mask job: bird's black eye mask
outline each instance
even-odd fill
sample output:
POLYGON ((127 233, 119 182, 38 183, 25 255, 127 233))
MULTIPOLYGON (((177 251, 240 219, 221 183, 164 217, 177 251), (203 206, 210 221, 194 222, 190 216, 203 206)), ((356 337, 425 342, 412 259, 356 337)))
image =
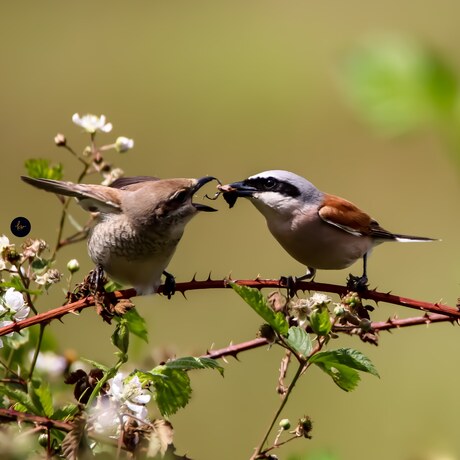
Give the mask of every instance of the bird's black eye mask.
POLYGON ((254 193, 271 192, 275 192, 285 196, 292 197, 294 198, 299 196, 300 192, 298 188, 292 184, 288 182, 281 181, 273 177, 254 177, 238 182, 218 187, 219 191, 214 198, 215 199, 222 193, 225 200, 231 209, 239 197, 250 197, 254 195, 254 193))
POLYGON ((254 191, 261 192, 267 191, 280 193, 280 194, 294 198, 299 196, 300 192, 298 188, 294 185, 288 182, 283 181, 272 177, 255 177, 247 179, 242 182, 243 185, 254 189, 254 191))

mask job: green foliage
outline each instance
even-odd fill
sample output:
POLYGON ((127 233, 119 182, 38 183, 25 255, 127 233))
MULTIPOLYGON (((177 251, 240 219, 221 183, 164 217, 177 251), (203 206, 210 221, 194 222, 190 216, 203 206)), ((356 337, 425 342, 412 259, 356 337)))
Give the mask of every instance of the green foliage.
POLYGON ((7 289, 11 287, 20 292, 25 292, 27 291, 24 286, 20 277, 18 276, 11 276, 9 280, 8 281, 4 281, 0 283, 0 287, 7 289))
POLYGON ((164 364, 170 369, 178 369, 186 371, 196 369, 216 369, 223 377, 224 371, 223 366, 220 366, 216 360, 209 358, 204 358, 189 356, 191 357, 186 357, 175 359, 164 364))
POLYGON ((379 377, 378 373, 371 361, 357 350, 346 348, 342 348, 336 350, 319 352, 312 356, 309 361, 315 364, 321 369, 328 374, 339 387, 346 391, 351 391, 356 387, 360 379, 358 371, 366 372, 379 377))
POLYGON ((425 123, 441 121, 457 115, 455 111, 459 95, 457 77, 453 71, 440 55, 433 50, 410 41, 393 39, 371 41, 352 50, 346 57, 343 67, 343 78, 346 90, 353 104, 374 125, 386 132, 398 134, 416 128, 425 123))
POLYGON ((158 408, 163 416, 168 416, 174 414, 181 408, 186 406, 190 399, 192 390, 190 384, 190 379, 186 371, 179 369, 173 369, 163 365, 155 367, 151 372, 144 372, 138 371, 134 374, 138 375, 142 382, 152 384, 155 390, 154 395, 158 408))
POLYGON ((312 311, 309 317, 309 322, 312 329, 317 335, 322 336, 327 335, 331 331, 332 325, 328 308, 324 305, 316 308, 312 311))
POLYGON ((70 404, 66 405, 61 408, 55 410, 52 416, 53 419, 58 420, 65 420, 72 417, 77 414, 78 410, 79 410, 77 405, 73 404, 70 404))
POLYGON ((284 316, 281 312, 274 312, 261 292, 257 289, 244 286, 240 286, 235 283, 230 283, 230 285, 248 304, 257 313, 277 332, 282 335, 287 334, 289 326, 284 316))
POLYGON ((48 382, 39 382, 34 380, 29 390, 29 392, 35 404, 39 409, 41 414, 48 417, 52 417, 54 413, 53 400, 52 394, 48 382))
POLYGON ((10 400, 14 402, 14 409, 23 412, 38 413, 38 409, 35 405, 28 393, 16 388, 12 388, 11 386, 7 385, 2 385, 0 388, 0 395, 7 396, 10 400))
POLYGON ((114 331, 111 338, 113 344, 120 350, 123 355, 126 355, 129 345, 129 331, 126 318, 121 318, 114 331))
POLYGON ((29 176, 33 178, 41 178, 57 180, 61 180, 63 176, 63 168, 62 164, 50 165, 50 161, 46 159, 28 159, 25 163, 25 167, 29 176))
POLYGON ((100 369, 106 374, 112 371, 112 369, 96 361, 90 359, 84 358, 80 358, 84 361, 88 363, 93 367, 100 369))
POLYGON ((155 390, 154 395, 155 400, 162 415, 166 416, 174 414, 181 408, 185 407, 190 399, 192 391, 189 378, 187 371, 195 369, 215 369, 223 376, 223 369, 215 360, 208 358, 185 357, 170 361, 162 365, 157 366, 149 372, 137 371, 133 374, 137 375, 143 384, 152 384, 155 390))
MULTIPOLYGON (((132 308, 123 315, 123 319, 127 321, 126 322, 129 332, 143 340, 144 342, 148 343, 148 334, 147 325, 143 317, 141 316, 136 308, 132 308)), ((116 321, 121 321, 121 318, 115 317, 116 321)))
POLYGON ((310 337, 306 331, 302 327, 294 326, 289 328, 288 335, 285 339, 286 343, 298 354, 305 358, 309 355, 312 349, 312 343, 310 337))

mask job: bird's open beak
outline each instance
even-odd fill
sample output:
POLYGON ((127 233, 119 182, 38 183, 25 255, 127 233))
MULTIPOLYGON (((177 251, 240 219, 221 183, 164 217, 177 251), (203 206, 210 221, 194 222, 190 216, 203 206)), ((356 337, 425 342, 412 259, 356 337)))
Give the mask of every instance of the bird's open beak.
POLYGON ((223 197, 228 204, 231 209, 236 202, 238 197, 253 197, 254 192, 258 191, 253 187, 248 185, 243 181, 236 182, 226 185, 218 186, 219 191, 223 193, 223 197))
MULTIPOLYGON (((213 180, 215 180, 219 183, 221 182, 216 178, 212 176, 206 176, 196 180, 196 184, 194 188, 193 193, 195 193, 202 187, 209 182, 213 180)), ((199 203, 192 203, 195 208, 199 211, 209 212, 213 212, 217 211, 217 210, 209 206, 199 203)))

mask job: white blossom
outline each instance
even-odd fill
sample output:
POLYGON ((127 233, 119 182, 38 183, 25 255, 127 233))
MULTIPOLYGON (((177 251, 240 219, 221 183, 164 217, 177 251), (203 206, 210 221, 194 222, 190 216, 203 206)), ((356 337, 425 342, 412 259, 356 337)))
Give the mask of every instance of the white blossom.
MULTIPOLYGON (((66 358, 51 351, 47 351, 45 352, 39 352, 35 365, 35 369, 43 373, 48 375, 53 378, 62 376, 64 373, 68 365, 68 362, 66 358)), ((31 351, 29 357, 31 362, 33 358, 34 351, 31 351)))
POLYGON ((117 373, 115 377, 109 381, 110 389, 104 397, 99 397, 96 406, 90 411, 90 417, 93 422, 93 426, 96 431, 102 433, 114 433, 118 431, 120 427, 120 415, 126 416, 130 413, 138 419, 148 423, 148 413, 145 405, 150 401, 151 397, 143 388, 139 379, 136 375, 126 382, 123 373, 117 373))
POLYGON ((107 133, 112 130, 112 123, 106 123, 106 119, 105 115, 98 116, 91 114, 87 114, 80 117, 79 113, 75 113, 72 117, 72 121, 77 125, 82 127, 86 132, 93 134, 99 131, 107 133))
POLYGON ((0 238, 0 252, 1 252, 7 247, 10 245, 9 239, 5 235, 1 235, 0 238))
POLYGON ((143 388, 138 376, 134 376, 128 381, 124 383, 124 377, 122 373, 118 373, 111 382, 110 393, 115 399, 128 406, 132 411, 135 405, 145 405, 150 401, 151 397, 143 388))
POLYGON ((115 434, 120 422, 118 414, 120 408, 119 405, 114 403, 114 401, 108 398, 98 397, 97 400, 96 405, 91 408, 89 413, 90 415, 89 419, 92 423, 94 429, 97 433, 106 434, 115 434))
POLYGON ((126 152, 134 147, 134 140, 123 136, 121 136, 116 139, 115 145, 115 149, 120 153, 126 152))
POLYGON ((125 383, 123 373, 118 373, 111 381, 109 394, 117 401, 121 404, 122 407, 125 406, 131 411, 140 419, 145 420, 147 417, 147 412, 145 405, 150 401, 151 397, 142 387, 141 383, 137 375, 133 377, 125 383))
POLYGON ((22 294, 13 288, 9 288, 6 292, 3 297, 3 301, 5 306, 14 313, 13 318, 16 322, 24 319, 28 316, 30 312, 30 308, 26 304, 22 294))

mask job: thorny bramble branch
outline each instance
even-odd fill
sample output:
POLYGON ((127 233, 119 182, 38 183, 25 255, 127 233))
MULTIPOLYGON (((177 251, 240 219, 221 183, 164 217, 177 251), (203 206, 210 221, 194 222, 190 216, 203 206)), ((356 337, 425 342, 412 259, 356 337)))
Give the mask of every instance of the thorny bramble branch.
MULTIPOLYGON (((437 303, 433 303, 402 297, 388 293, 379 292, 374 290, 368 290, 360 293, 361 298, 375 301, 398 305, 426 312, 425 316, 405 319, 389 319, 384 322, 376 322, 370 324, 374 331, 387 330, 404 327, 437 322, 456 321, 460 319, 460 309, 437 303)), ((84 309, 95 305, 95 299, 92 295, 82 299, 23 320, 0 328, 0 337, 13 332, 17 332, 37 324, 46 324, 55 319, 60 319, 67 314, 80 312, 84 309)), ((228 280, 213 280, 209 278, 207 280, 199 281, 194 279, 190 282, 176 283, 176 290, 184 295, 186 291, 209 289, 220 289, 229 287, 228 280)), ((347 292, 347 287, 339 285, 303 281, 297 282, 294 290, 331 292, 342 295, 347 292)), ((266 288, 284 288, 279 280, 270 280, 257 279, 253 280, 232 280, 235 284, 259 289, 266 288)), ((135 289, 130 289, 116 291, 111 294, 115 300, 129 299, 137 295, 135 289)), ((227 347, 225 355, 232 355, 244 350, 244 343, 243 348, 234 350, 234 346, 227 347)), ((347 326, 336 326, 336 331, 348 332, 351 328, 347 326)), ((266 343, 259 339, 258 346, 262 346, 266 343)), ((210 357, 215 357, 216 351, 210 352, 210 357)), ((159 293, 163 292, 164 286, 160 286, 159 293)), ((248 347, 253 348, 253 344, 248 347)))

